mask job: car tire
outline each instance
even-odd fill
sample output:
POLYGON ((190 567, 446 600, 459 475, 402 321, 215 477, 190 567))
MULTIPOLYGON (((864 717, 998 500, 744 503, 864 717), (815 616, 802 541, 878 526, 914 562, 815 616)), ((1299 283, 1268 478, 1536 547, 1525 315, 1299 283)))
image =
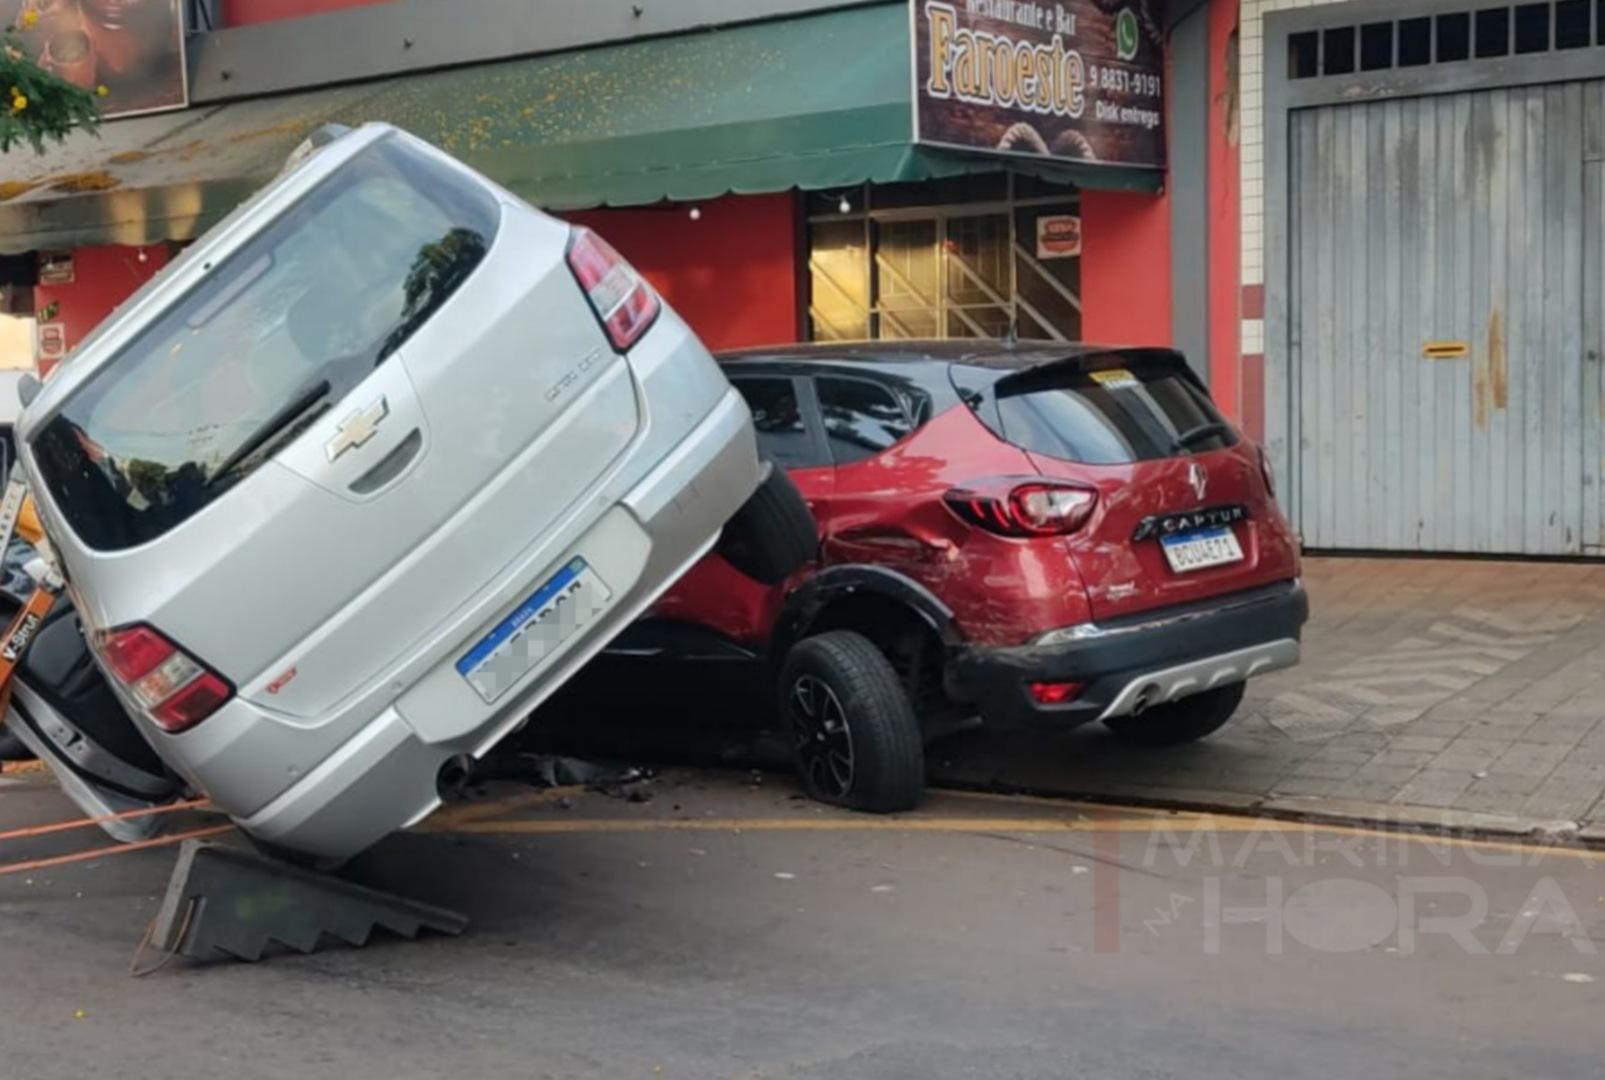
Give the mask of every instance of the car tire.
POLYGON ((911 809, 919 803, 924 784, 923 738, 907 694, 891 664, 869 639, 853 631, 835 630, 802 640, 788 652, 778 685, 780 712, 791 738, 799 779, 807 795, 821 802, 866 812, 887 813, 911 809))
POLYGON ((783 468, 766 462, 766 476, 754 493, 726 525, 718 551, 735 569, 763 584, 778 584, 815 557, 819 542, 817 523, 804 498, 783 468))
POLYGON ((1105 721, 1106 726, 1119 739, 1130 744, 1149 747, 1173 746, 1201 739, 1215 732, 1229 721, 1243 699, 1246 683, 1238 682, 1151 708, 1136 716, 1114 717, 1105 721))

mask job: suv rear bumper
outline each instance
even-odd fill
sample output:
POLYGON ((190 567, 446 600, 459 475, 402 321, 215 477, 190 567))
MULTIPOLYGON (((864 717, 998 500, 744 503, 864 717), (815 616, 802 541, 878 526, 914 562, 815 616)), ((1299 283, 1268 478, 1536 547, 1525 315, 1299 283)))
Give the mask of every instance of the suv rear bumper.
POLYGON ((280 846, 324 858, 341 859, 355 854, 395 830, 418 822, 441 803, 436 780, 441 766, 462 755, 478 757, 502 739, 541 702, 632 621, 716 543, 722 527, 751 493, 759 475, 749 411, 737 392, 729 389, 716 408, 604 516, 597 526, 551 562, 556 568, 583 551, 616 514, 626 514, 651 541, 641 573, 603 618, 592 624, 549 665, 501 703, 490 721, 460 736, 433 739, 428 716, 412 719, 404 713, 409 698, 404 693, 315 769, 262 808, 235 817, 247 832, 280 846))
POLYGON ((988 724, 1004 730, 1028 727, 1069 727, 1134 711, 1293 665, 1298 660, 1300 633, 1308 615, 1308 599, 1301 582, 1294 580, 1193 605, 1148 612, 1116 622, 1069 628, 1053 643, 999 648, 967 645, 955 652, 948 688, 957 699, 975 703, 988 724), (1074 699, 1062 705, 1039 705, 1028 691, 1031 682, 1076 682, 1084 685, 1074 699))

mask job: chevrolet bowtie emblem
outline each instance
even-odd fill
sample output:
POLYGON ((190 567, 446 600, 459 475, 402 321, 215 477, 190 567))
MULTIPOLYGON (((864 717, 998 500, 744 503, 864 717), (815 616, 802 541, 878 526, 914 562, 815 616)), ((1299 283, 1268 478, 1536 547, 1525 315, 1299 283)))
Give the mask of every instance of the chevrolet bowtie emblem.
POLYGON ((377 433, 378 426, 388 415, 387 400, 382 396, 378 400, 365 408, 353 411, 340 422, 334 435, 325 446, 329 462, 333 462, 349 450, 362 446, 377 433))

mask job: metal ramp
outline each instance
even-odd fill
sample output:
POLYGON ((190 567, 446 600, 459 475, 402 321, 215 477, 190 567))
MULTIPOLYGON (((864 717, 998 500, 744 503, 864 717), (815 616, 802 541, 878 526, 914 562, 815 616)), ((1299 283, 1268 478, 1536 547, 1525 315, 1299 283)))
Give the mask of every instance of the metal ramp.
POLYGON ((222 957, 256 961, 273 942, 307 954, 334 940, 356 947, 366 945, 376 928, 410 940, 425 931, 448 935, 460 934, 469 921, 461 914, 300 868, 251 852, 207 841, 187 840, 182 844, 169 887, 152 927, 148 943, 165 954, 211 961, 222 957))

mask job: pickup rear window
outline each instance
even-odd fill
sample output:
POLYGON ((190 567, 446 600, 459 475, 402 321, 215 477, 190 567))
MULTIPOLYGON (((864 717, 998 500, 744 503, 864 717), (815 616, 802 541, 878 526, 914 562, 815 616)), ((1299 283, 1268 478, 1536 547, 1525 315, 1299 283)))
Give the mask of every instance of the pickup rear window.
POLYGON ((337 403, 391 354, 451 296, 484 257, 494 237, 501 210, 491 193, 404 141, 387 138, 356 155, 218 266, 204 281, 168 308, 67 400, 61 411, 32 440, 38 467, 64 516, 86 545, 103 550, 121 550, 155 539, 220 496, 337 403))
POLYGON ((1148 349, 1105 354, 1086 364, 1056 363, 1019 371, 997 380, 988 393, 967 395, 978 416, 1000 438, 1027 451, 1066 461, 1099 465, 1128 463, 1220 449, 1233 445, 1238 437, 1174 354, 1148 349))

